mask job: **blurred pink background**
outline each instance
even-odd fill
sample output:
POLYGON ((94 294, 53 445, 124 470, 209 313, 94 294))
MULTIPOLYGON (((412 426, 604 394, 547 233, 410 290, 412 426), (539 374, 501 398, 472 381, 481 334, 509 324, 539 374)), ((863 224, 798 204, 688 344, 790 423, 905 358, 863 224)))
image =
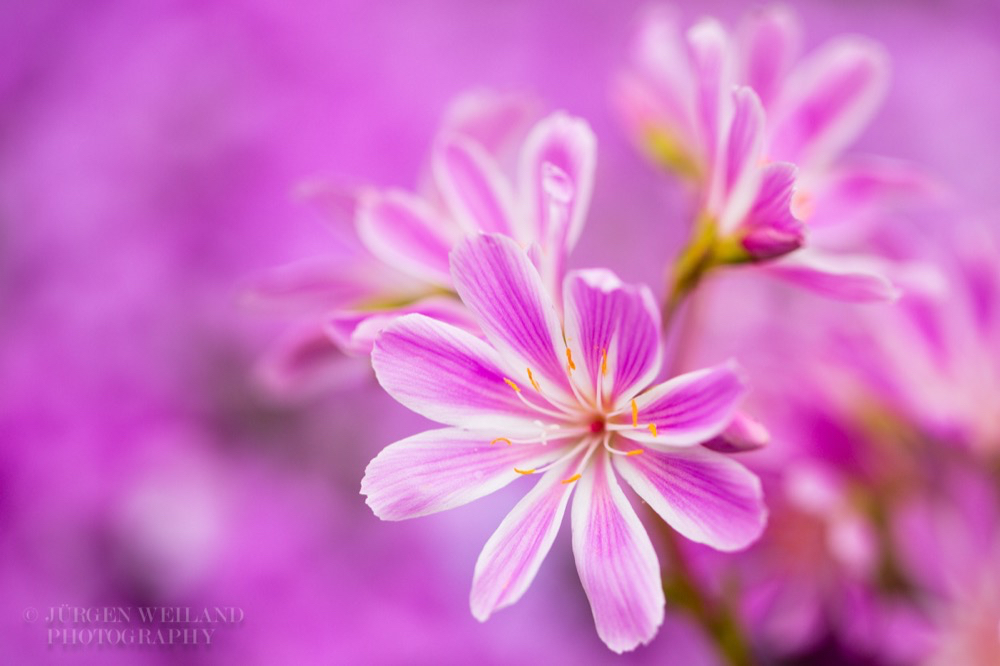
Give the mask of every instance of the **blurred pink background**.
MULTIPOLYGON (((599 139, 599 163, 594 205, 571 267, 603 266, 662 291, 663 268, 679 248, 689 214, 679 188, 649 168, 629 145, 612 113, 607 91, 612 74, 623 62, 639 2, 467 2, 53 2, 7 3, 0 13, 0 569, 0 663, 609 663, 716 664, 685 617, 671 613, 654 643, 617 659, 597 639, 564 531, 524 600, 482 625, 468 612, 468 595, 476 554, 520 492, 516 489, 454 511, 405 523, 383 523, 373 516, 358 491, 365 464, 386 444, 424 428, 418 419, 381 392, 361 358, 338 388, 298 400, 276 398, 254 382, 253 366, 288 323, 240 307, 239 292, 249 277, 275 264, 323 252, 329 236, 317 216, 290 196, 297 181, 323 172, 361 183, 414 187, 441 114, 455 95, 474 86, 526 92, 590 121, 599 139), (61 606, 238 606, 246 613, 242 625, 220 628, 211 648, 48 647, 44 621, 26 622, 24 609, 61 606)), ((1000 6, 992 2, 860 2, 800 3, 808 48, 839 32, 859 32, 884 42, 893 58, 894 78, 886 104, 856 148, 919 162, 954 186, 963 212, 989 219, 1000 207, 1000 6)), ((687 21, 711 13, 731 24, 750 4, 731 2, 680 3, 687 21)))

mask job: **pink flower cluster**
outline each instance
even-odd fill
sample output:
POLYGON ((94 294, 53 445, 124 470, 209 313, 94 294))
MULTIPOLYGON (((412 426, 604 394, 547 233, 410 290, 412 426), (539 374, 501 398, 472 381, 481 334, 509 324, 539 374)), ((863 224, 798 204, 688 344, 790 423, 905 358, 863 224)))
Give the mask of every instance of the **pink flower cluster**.
MULTIPOLYGON (((599 0, 202 2, 38 0, 5 6, 0 33, 0 495, 0 663, 381 663, 988 666, 1000 664, 1000 216, 1000 150, 1000 8, 974 0, 880 3, 806 2, 749 9, 730 1, 599 0), (212 645, 94 645, 144 628, 137 608, 163 608, 175 620, 217 606, 238 608, 244 621, 214 630, 212 645)), ((157 628, 204 629, 180 620, 157 628)))
MULTIPOLYGON (((310 333, 272 360, 272 378, 287 388, 299 374, 316 375, 340 351, 370 356, 380 386, 405 407, 445 427, 404 438, 386 447, 367 467, 360 489, 376 516, 398 521, 456 508, 528 477, 539 477, 487 541, 475 565, 470 602, 480 621, 523 596, 552 546, 570 503, 573 555, 601 640, 619 654, 653 640, 670 605, 690 611, 733 663, 821 647, 851 645, 895 658, 945 643, 915 599, 945 592, 906 567, 925 556, 911 537, 895 533, 907 513, 947 511, 949 494, 972 456, 997 461, 996 405, 984 416, 977 397, 961 391, 996 392, 996 272, 971 276, 971 303, 956 315, 928 315, 955 302, 945 263, 901 239, 891 222, 908 209, 943 209, 941 187, 914 165, 895 159, 846 154, 879 109, 889 84, 889 56, 880 44, 858 36, 835 37, 803 57, 801 24, 786 8, 768 8, 749 15, 731 32, 713 18, 688 26, 668 7, 642 13, 626 64, 609 83, 623 129, 667 182, 683 182, 690 213, 686 243, 670 268, 661 301, 647 286, 626 284, 608 269, 565 270, 583 228, 595 183, 599 140, 585 120, 560 111, 539 119, 534 100, 479 91, 456 101, 434 143, 426 179, 417 192, 313 183, 311 194, 340 202, 339 252, 323 266, 302 263, 264 277, 252 291, 255 299, 308 303, 310 333), (696 319, 692 309, 724 308, 782 287, 743 280, 743 265, 838 301, 873 304, 864 313, 794 295, 796 313, 771 301, 748 318, 696 319), (742 575, 746 588, 737 599, 710 599, 720 591, 691 568, 690 558, 742 575), (767 427, 737 410, 763 360, 772 359, 765 393, 750 402, 767 427), (697 359, 749 348, 749 373, 731 361, 678 374, 697 359), (718 551, 749 551, 719 560, 674 539, 673 532, 718 551), (731 456, 761 449, 769 439, 768 427, 784 441, 749 458, 757 474, 731 456), (903 442, 925 461, 942 459, 940 470, 907 460, 903 442), (907 631, 873 629, 890 617, 907 631), (773 509, 769 530, 761 476, 773 509), (874 626, 860 629, 854 615, 863 613, 874 626), (749 344, 759 335, 770 337, 770 345, 749 344), (715 277, 731 277, 723 291, 715 277)), ((626 219, 591 219, 589 225, 629 225, 626 219)))

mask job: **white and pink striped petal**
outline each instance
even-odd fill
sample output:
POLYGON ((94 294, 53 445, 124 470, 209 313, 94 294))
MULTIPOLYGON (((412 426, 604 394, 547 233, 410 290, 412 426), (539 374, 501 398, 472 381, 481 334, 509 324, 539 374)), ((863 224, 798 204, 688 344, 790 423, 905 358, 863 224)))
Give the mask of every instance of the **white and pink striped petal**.
POLYGON ((516 237, 523 242, 539 242, 547 252, 567 254, 575 245, 582 231, 592 194, 597 158, 597 140, 586 121, 557 111, 536 124, 525 140, 519 160, 518 185, 525 226, 516 237), (553 218, 551 194, 546 191, 546 165, 550 165, 565 176, 565 219, 553 218))
POLYGON ((747 547, 760 536, 766 524, 767 512, 759 479, 742 465, 722 454, 700 447, 666 450, 646 449, 642 455, 614 457, 615 468, 625 481, 674 529, 688 539, 724 551, 735 551, 747 547))
POLYGON ((448 254, 458 236, 445 220, 421 198, 401 190, 369 191, 361 200, 357 217, 357 229, 359 237, 368 249, 386 265, 391 266, 429 284, 447 286, 450 282, 448 254))
POLYGON ((755 199, 743 223, 744 233, 742 244, 754 259, 761 260, 772 259, 789 253, 801 247, 805 241, 805 225, 792 211, 796 186, 797 170, 791 163, 779 162, 769 164, 760 170, 760 178, 755 199))
POLYGON ((590 602, 598 634, 609 648, 619 654, 649 642, 655 635, 664 618, 665 601, 657 558, 650 539, 619 485, 609 456, 599 454, 594 459, 580 481, 573 501, 571 518, 573 549, 580 578, 590 602))
POLYGON ((517 601, 529 587, 554 541, 583 463, 584 452, 580 452, 554 466, 543 475, 529 493, 519 501, 486 543, 475 565, 470 604, 473 616, 484 622, 492 613, 517 601))
POLYGON ((437 187, 457 225, 468 234, 479 232, 495 232, 513 236, 516 216, 514 194, 496 162, 484 149, 473 141, 459 135, 444 135, 436 145, 432 160, 432 167, 437 187))
POLYGON ((747 391, 746 381, 742 372, 733 362, 711 368, 690 372, 673 378, 637 396, 631 403, 630 408, 625 408, 611 420, 615 431, 631 440, 662 446, 694 446, 719 435, 730 423, 740 402, 747 391))
POLYGON ((532 436, 541 429, 532 422, 538 417, 508 384, 497 353, 486 343, 463 330, 419 314, 411 314, 398 319, 382 330, 375 342, 372 354, 372 364, 380 385, 395 399, 413 411, 442 424, 478 430, 494 430, 506 436, 532 436))
POLYGON ((733 110, 725 142, 715 174, 712 196, 715 201, 709 201, 709 209, 717 212, 719 229, 722 234, 730 234, 743 224, 757 197, 761 186, 761 159, 764 136, 764 113, 762 105, 756 95, 750 88, 740 87, 732 93, 733 110))
POLYGON ((900 296, 900 290, 888 279, 887 274, 891 269, 889 262, 873 257, 854 255, 832 255, 808 248, 783 257, 763 267, 769 274, 802 288, 837 300, 860 303, 868 303, 894 301, 900 296))
POLYGON ((516 469, 530 470, 555 460, 565 451, 564 442, 553 441, 545 445, 512 444, 509 440, 495 437, 492 432, 463 430, 447 428, 423 432, 390 445, 369 463, 361 484, 361 492, 374 513, 383 520, 403 520, 455 508, 496 491, 520 477, 516 469))
POLYGON ((654 380, 661 367, 662 357, 658 309, 649 288, 624 284, 611 272, 602 268, 569 273, 564 282, 565 331, 567 348, 567 364, 573 380, 583 395, 599 404, 609 407, 621 401, 627 401, 654 380), (596 401, 598 387, 602 387, 600 401, 596 401))
POLYGON ((550 400, 572 405, 574 401, 565 366, 566 357, 561 324, 553 304, 543 285, 539 273, 526 254, 512 239, 496 234, 480 236, 460 242, 452 253, 452 275, 456 289, 489 341, 500 354, 515 383, 532 388, 550 400))
POLYGON ((738 49, 742 56, 738 64, 741 68, 739 79, 757 93, 765 107, 770 106, 781 89, 785 77, 800 54, 802 43, 801 24, 789 7, 775 5, 752 11, 741 23, 737 32, 738 49))
POLYGON ((711 165, 720 161, 719 151, 722 140, 723 124, 730 114, 731 100, 729 93, 733 78, 729 36, 723 26, 717 20, 706 18, 693 25, 686 34, 693 72, 697 126, 701 132, 706 158, 711 165))
POLYGON ((442 123, 442 133, 458 134, 472 140, 492 155, 502 154, 527 127, 538 112, 538 101, 524 94, 499 92, 487 89, 474 89, 460 95, 449 105, 442 123))
POLYGON ((825 166, 855 139, 869 122, 881 103, 888 86, 889 76, 889 60, 884 48, 876 42, 859 37, 842 37, 830 41, 801 61, 791 74, 774 106, 776 116, 771 129, 770 158, 791 161, 803 166, 825 166))
POLYGON ((292 328, 283 335, 257 364, 255 374, 259 382, 270 391, 279 396, 301 396, 315 394, 321 391, 345 386, 360 380, 363 375, 342 349, 333 344, 323 327, 317 322, 310 320, 292 328))

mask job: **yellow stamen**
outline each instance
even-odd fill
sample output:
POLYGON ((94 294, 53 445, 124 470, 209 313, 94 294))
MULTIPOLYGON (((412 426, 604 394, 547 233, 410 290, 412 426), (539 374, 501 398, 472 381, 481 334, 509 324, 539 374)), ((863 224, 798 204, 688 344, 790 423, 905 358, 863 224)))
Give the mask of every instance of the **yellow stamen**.
POLYGON ((634 450, 627 451, 626 456, 633 456, 638 455, 643 453, 645 451, 642 449, 634 449, 634 450))
POLYGON ((567 347, 566 349, 566 353, 568 364, 568 369, 570 373, 577 368, 573 360, 572 355, 571 349, 567 347))
POLYGON ((606 349, 602 349, 602 358, 601 371, 602 375, 607 376, 607 354, 606 349))
POLYGON ((648 428, 654 437, 658 436, 657 435, 657 428, 655 424, 651 422, 648 426, 648 428))
POLYGON ((540 386, 534 378, 531 369, 527 367, 527 373, 530 381, 533 387, 536 391, 541 392, 540 386))
POLYGON ((529 475, 534 473, 535 469, 531 468, 533 469, 522 470, 514 467, 514 471, 522 475, 529 475))
POLYGON ((632 419, 633 427, 638 427, 638 408, 635 400, 633 399, 631 402, 632 415, 632 419))
POLYGON ((490 443, 490 447, 498 442, 505 442, 509 446, 513 445, 512 444, 511 440, 505 437, 500 437, 493 439, 490 443))
POLYGON ((521 389, 514 382, 507 378, 504 378, 504 382, 509 386, 516 392, 520 392, 521 389))
POLYGON ((559 483, 565 484, 569 484, 574 482, 580 479, 581 478, 581 474, 576 474, 566 479, 563 480, 559 483))

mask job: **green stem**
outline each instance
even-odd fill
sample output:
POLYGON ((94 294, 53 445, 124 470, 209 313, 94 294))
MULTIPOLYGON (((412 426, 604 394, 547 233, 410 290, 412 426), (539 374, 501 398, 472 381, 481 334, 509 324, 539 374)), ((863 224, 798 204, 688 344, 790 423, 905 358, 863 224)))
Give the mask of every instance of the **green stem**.
POLYGON ((753 260, 736 236, 719 237, 716 221, 709 214, 701 213, 696 219, 692 236, 688 244, 676 260, 668 278, 667 296, 662 310, 662 329, 666 334, 681 304, 711 270, 720 266, 743 264, 753 260))
POLYGON ((670 602, 688 611, 710 637, 725 662, 733 666, 751 666, 755 663, 749 641, 742 627, 729 605, 724 603, 713 603, 704 593, 693 574, 681 547, 673 530, 663 524, 664 542, 672 566, 669 574, 664 577, 664 592, 670 602))
POLYGON ((662 326, 664 333, 668 331, 673 319, 686 297, 694 290, 713 263, 714 249, 716 242, 715 223, 707 216, 701 214, 695 224, 694 233, 688 245, 676 260, 668 278, 667 296, 662 311, 662 326))
MULTIPOLYGON (((725 662, 732 666, 753 666, 754 660, 750 643, 731 606, 722 599, 715 602, 707 597, 692 572, 675 532, 658 518, 671 567, 664 577, 663 587, 667 599, 676 606, 687 610, 712 640, 725 662)), ((741 263, 747 260, 745 250, 731 239, 720 239, 717 234, 717 225, 709 215, 702 214, 697 218, 691 240, 675 262, 668 279, 667 295, 662 310, 662 331, 667 334, 681 306, 711 270, 719 265, 741 263)), ((678 344, 680 350, 683 346, 683 338, 678 344)), ((681 330, 682 339, 686 330, 681 330)))

